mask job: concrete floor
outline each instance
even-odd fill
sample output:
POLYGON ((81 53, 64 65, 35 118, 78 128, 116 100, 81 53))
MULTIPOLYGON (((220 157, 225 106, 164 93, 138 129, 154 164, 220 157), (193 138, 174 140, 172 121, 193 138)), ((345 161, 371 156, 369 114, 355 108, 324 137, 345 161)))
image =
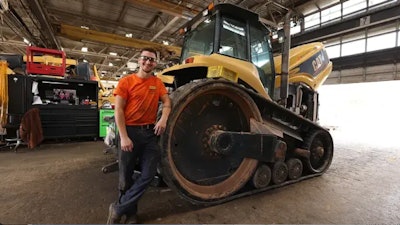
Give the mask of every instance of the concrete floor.
MULTIPOLYGON (((328 224, 384 223, 396 224, 400 223, 400 148, 395 146, 378 147, 373 145, 352 143, 337 131, 333 131, 335 146, 334 160, 329 170, 322 176, 307 180, 281 188, 210 207, 202 207, 194 206, 179 197, 168 188, 150 188, 139 204, 139 216, 142 223, 179 223, 194 224, 209 223, 220 224, 224 223, 237 224, 251 223, 262 224, 282 223, 289 224, 299 223, 328 224)), ((4 149, 0 152, 0 224, 24 224, 31 223, 94 224, 106 222, 108 205, 117 198, 117 173, 103 174, 100 170, 103 165, 113 161, 113 155, 103 155, 103 142, 89 142, 54 144, 45 144, 34 150, 23 148, 18 154, 4 149)))

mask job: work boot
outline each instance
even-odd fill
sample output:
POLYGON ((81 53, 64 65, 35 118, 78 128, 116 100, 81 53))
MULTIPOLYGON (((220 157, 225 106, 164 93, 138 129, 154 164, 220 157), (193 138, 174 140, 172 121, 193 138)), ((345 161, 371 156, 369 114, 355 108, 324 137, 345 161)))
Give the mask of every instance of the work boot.
POLYGON ((120 224, 121 220, 121 216, 117 214, 115 207, 115 203, 111 203, 109 207, 109 212, 107 222, 107 224, 120 224))
POLYGON ((136 214, 132 214, 134 215, 128 215, 127 214, 125 223, 128 224, 138 224, 138 218, 136 214))

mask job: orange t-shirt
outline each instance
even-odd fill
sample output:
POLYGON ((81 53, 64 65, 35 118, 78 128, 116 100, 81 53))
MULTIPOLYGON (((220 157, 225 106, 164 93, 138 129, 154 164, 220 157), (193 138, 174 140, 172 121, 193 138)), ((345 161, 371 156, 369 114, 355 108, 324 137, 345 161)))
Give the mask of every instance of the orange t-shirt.
POLYGON ((167 90, 161 80, 155 76, 152 76, 148 78, 141 78, 133 74, 128 75, 119 80, 117 87, 114 91, 114 95, 118 95, 126 100, 126 105, 124 110, 125 120, 126 125, 139 125, 154 124, 156 121, 158 107, 158 103, 161 96, 167 94, 167 90))

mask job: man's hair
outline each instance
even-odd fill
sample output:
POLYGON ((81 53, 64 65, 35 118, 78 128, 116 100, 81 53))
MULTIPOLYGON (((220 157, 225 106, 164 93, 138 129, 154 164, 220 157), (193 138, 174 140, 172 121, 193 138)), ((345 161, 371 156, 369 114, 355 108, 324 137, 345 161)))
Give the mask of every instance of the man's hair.
POLYGON ((145 51, 151 52, 155 54, 157 57, 157 51, 155 49, 147 47, 148 48, 142 48, 140 52, 141 53, 145 51))

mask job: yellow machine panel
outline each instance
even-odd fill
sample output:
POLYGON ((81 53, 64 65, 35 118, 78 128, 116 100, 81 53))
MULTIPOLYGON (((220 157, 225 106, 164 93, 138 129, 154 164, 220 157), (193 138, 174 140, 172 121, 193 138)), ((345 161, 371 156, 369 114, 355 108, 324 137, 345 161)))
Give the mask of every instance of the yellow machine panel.
MULTIPOLYGON (((289 83, 304 83, 314 90, 317 90, 324 82, 332 71, 332 62, 330 62, 322 43, 316 42, 314 43, 306 44, 294 48, 290 50, 289 57, 289 83)), ((275 88, 280 87, 281 79, 281 69, 282 59, 281 55, 274 57, 275 69, 277 75, 275 82, 275 88)))

